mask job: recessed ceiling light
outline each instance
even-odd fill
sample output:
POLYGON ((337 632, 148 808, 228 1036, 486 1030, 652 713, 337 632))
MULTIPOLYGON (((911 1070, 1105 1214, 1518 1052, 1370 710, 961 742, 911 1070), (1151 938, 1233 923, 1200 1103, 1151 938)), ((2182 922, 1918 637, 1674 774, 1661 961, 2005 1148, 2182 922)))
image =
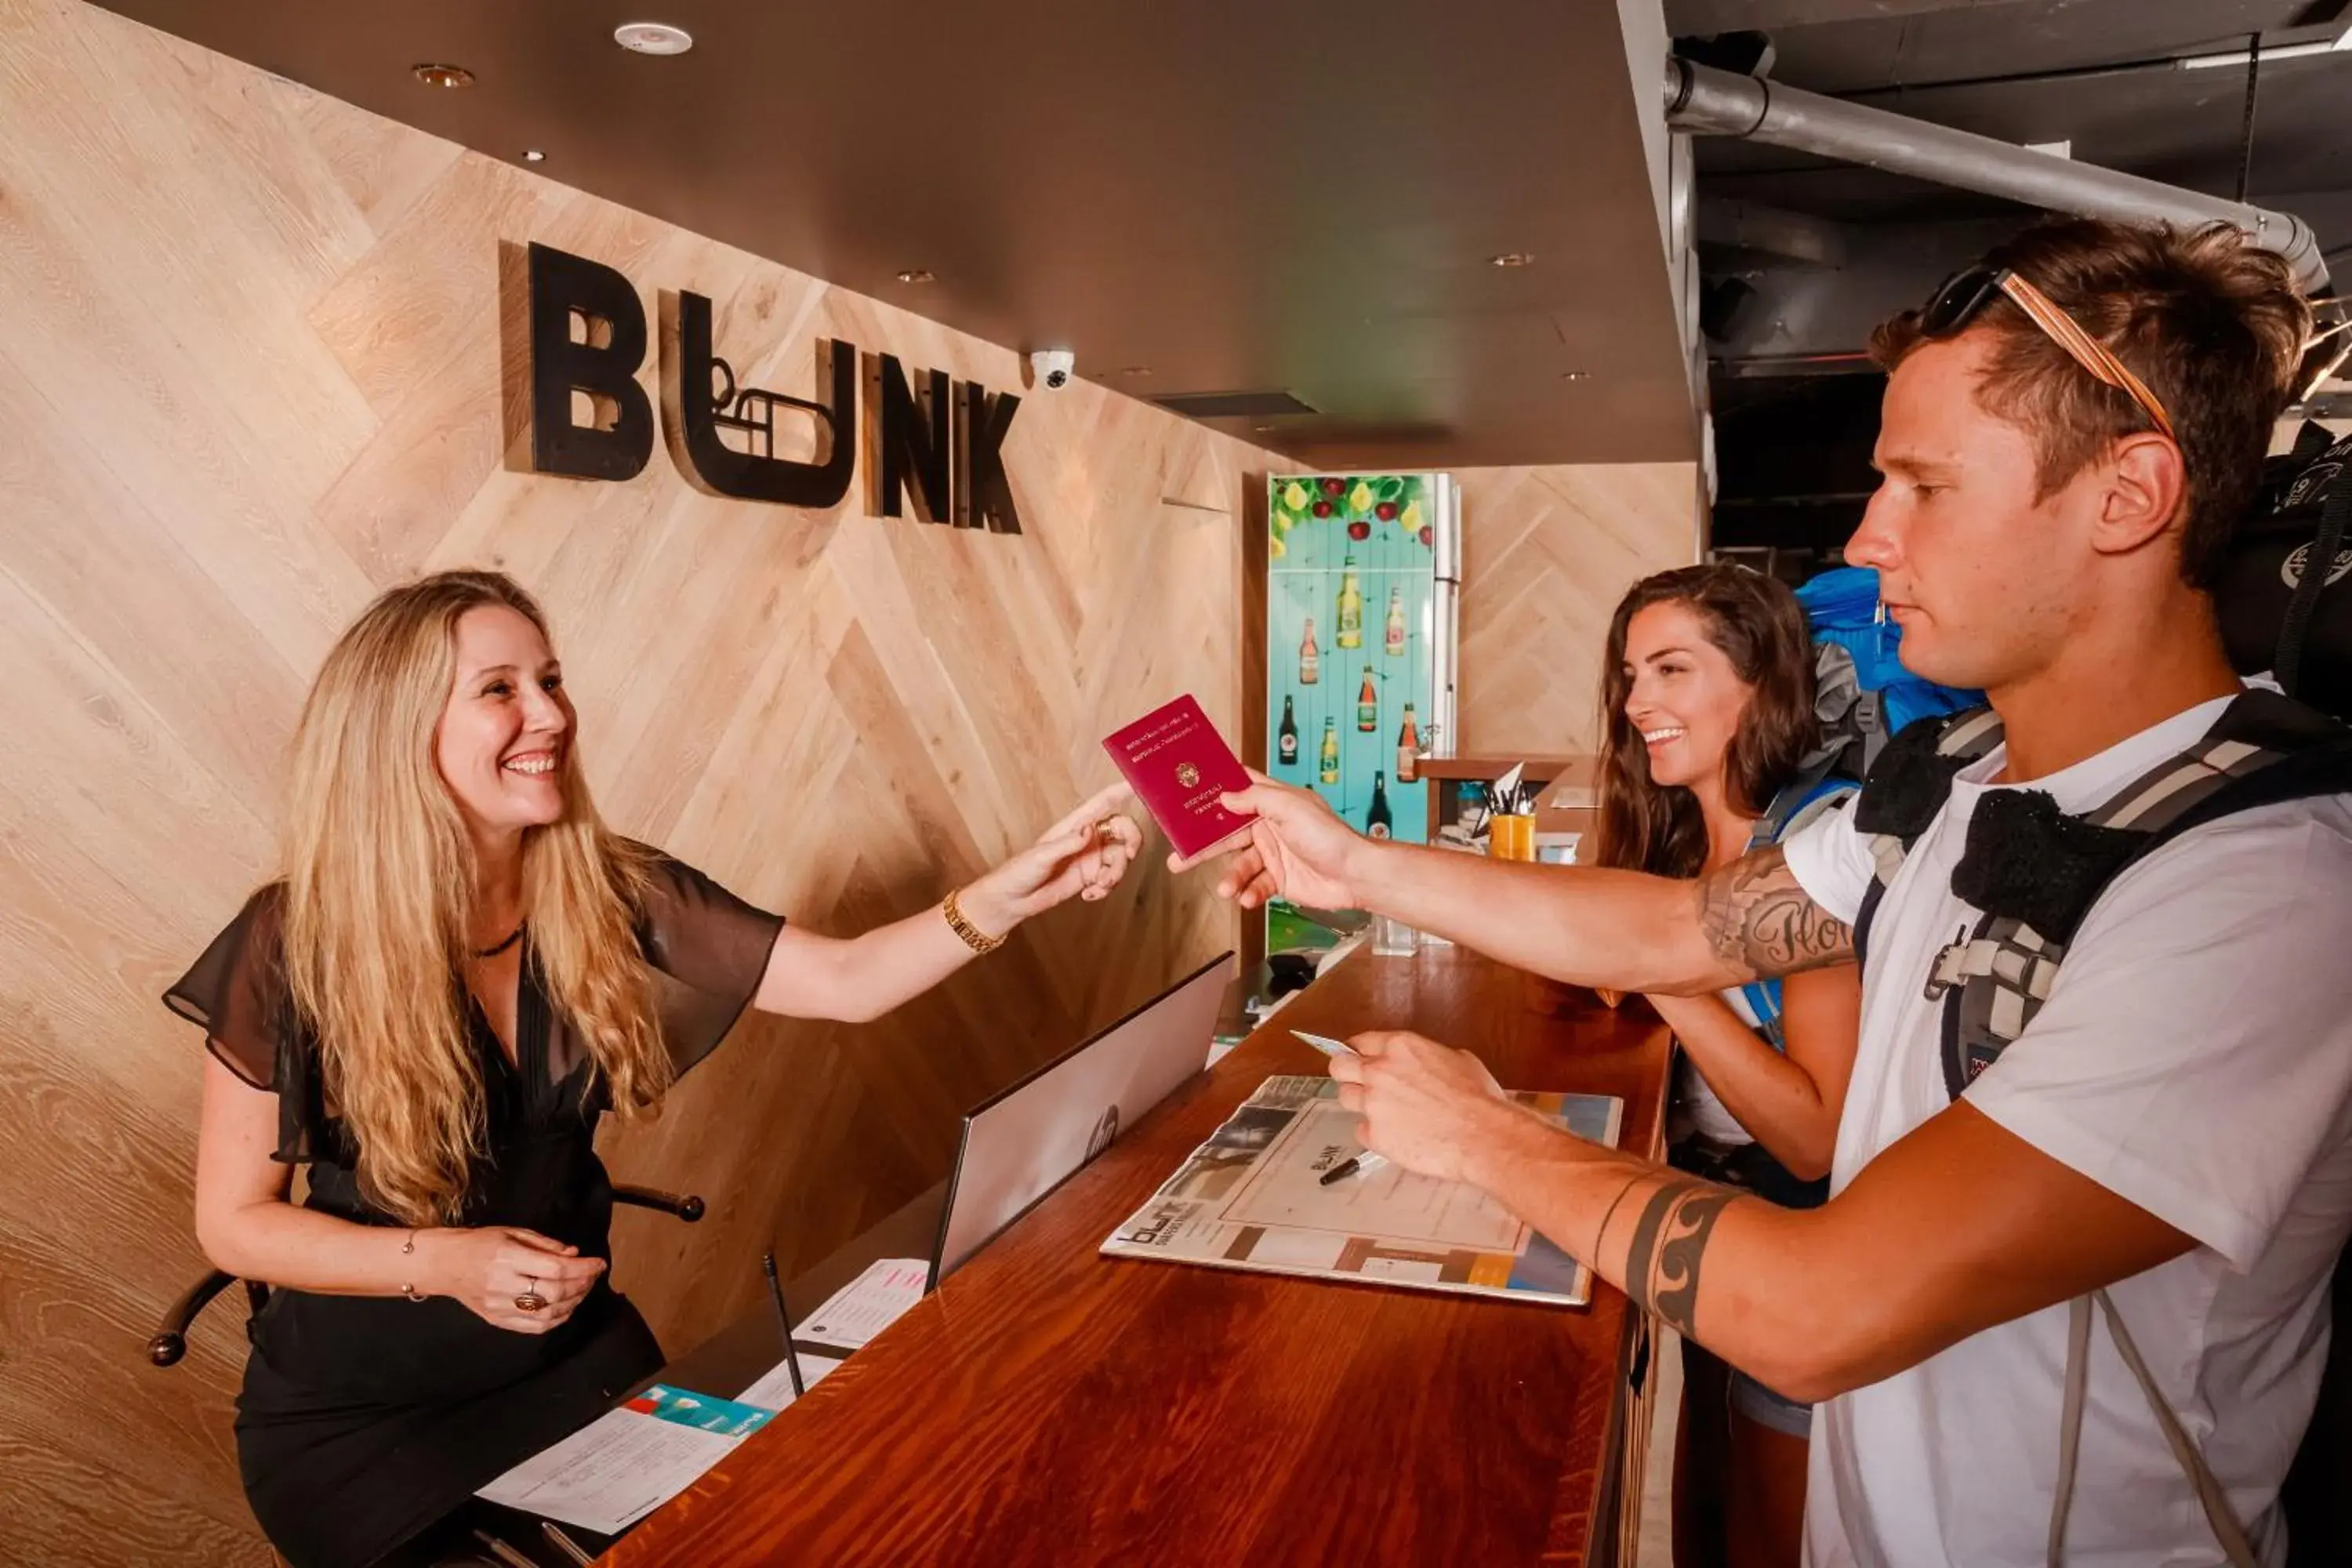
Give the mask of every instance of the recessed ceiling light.
POLYGON ((471 86, 475 79, 473 73, 462 67, 447 64, 425 63, 414 66, 413 74, 420 82, 429 87, 443 89, 460 89, 471 86))
POLYGON ((1570 370, 1562 373, 1561 379, 1572 382, 1583 381, 1591 378, 1591 373, 1585 370, 1570 370))
POLYGON ((1488 258, 1491 265, 1502 268, 1519 268, 1532 265, 1535 259, 1533 253, 1522 252, 1506 252, 1496 254, 1488 258))
POLYGON ((526 150, 523 154, 524 160, 529 163, 537 163, 545 161, 547 154, 542 151, 535 148, 526 150))
POLYGON ((917 285, 929 284, 936 281, 936 275, 928 268, 911 268, 898 270, 895 276, 901 284, 917 285))
POLYGON ((1114 374, 1120 377, 1139 379, 1151 377, 1154 374, 1152 367, 1146 365, 1131 365, 1120 369, 1114 374))
POLYGON ((1276 427, 1271 425, 1258 425, 1252 426, 1254 433, 1272 433, 1276 427))
POLYGON ((682 28, 660 23, 641 22, 625 24, 616 28, 614 37, 622 47, 634 52, 656 56, 672 56, 683 54, 693 47, 692 37, 682 28))

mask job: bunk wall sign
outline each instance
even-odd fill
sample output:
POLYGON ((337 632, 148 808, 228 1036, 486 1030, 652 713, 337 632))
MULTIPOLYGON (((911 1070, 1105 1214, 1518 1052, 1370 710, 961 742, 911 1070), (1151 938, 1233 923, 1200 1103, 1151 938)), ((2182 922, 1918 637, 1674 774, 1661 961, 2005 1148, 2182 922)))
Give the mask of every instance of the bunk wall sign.
MULTIPOLYGON (((1021 399, 931 370, 908 371, 895 354, 866 353, 841 339, 818 342, 812 397, 740 385, 734 369, 714 350, 711 300, 692 291, 663 292, 660 302, 661 426, 670 458, 683 477, 708 494, 802 508, 827 510, 845 498, 864 447, 868 512, 899 518, 909 505, 919 521, 1019 534, 1021 523, 1003 467, 1003 447, 1021 399), (777 456, 779 414, 814 421, 814 454, 805 461, 777 456)), ((656 413, 637 377, 648 347, 647 320, 635 288, 622 272, 603 264, 534 242, 528 248, 531 466, 536 472, 592 480, 625 481, 642 472, 652 456, 656 413)))

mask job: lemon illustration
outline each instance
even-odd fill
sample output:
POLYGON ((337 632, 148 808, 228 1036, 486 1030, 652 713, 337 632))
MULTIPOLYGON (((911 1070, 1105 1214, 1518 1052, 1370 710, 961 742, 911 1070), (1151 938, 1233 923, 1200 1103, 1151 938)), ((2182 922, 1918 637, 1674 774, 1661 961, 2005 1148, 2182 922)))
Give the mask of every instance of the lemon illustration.
POLYGON ((1366 484, 1360 480, 1348 498, 1352 511, 1360 513, 1370 510, 1373 503, 1374 498, 1373 494, 1366 484))
POLYGON ((1269 558, 1273 560, 1280 560, 1286 558, 1287 552, 1286 544, 1278 533, 1270 541, 1269 558))
POLYGON ((1295 480, 1288 484, 1282 495, 1285 505, 1293 511, 1302 510, 1307 505, 1309 499, 1308 493, 1302 484, 1295 480))
POLYGON ((1408 531, 1417 531, 1423 521, 1422 513, 1416 500, 1406 503, 1397 519, 1399 525, 1408 531))

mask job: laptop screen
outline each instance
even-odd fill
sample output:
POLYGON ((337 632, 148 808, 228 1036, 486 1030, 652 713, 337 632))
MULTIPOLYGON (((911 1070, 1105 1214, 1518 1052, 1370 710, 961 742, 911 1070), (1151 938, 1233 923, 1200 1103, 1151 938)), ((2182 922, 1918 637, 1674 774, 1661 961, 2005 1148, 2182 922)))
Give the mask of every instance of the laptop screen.
POLYGON ((1205 1068, 1223 994, 1233 973, 1233 954, 1228 951, 1129 1016, 983 1102, 965 1117, 932 1263, 932 1287, 1135 1123, 1177 1086, 1205 1068))

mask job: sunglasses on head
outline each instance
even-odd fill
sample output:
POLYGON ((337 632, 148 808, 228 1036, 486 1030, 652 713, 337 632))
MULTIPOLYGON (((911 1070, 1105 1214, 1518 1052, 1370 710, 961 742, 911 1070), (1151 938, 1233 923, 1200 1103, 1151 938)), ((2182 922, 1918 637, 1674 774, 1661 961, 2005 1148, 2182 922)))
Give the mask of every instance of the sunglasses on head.
POLYGON ((1959 273, 1942 285, 1918 314, 1921 333, 1931 339, 1948 338, 1962 331, 1997 294, 2008 298, 2043 332, 2095 379, 2127 395, 2146 412, 2160 433, 2177 442, 2174 427, 2163 405, 2147 385, 2095 338, 2031 282, 2007 268, 1977 265, 1959 273))

